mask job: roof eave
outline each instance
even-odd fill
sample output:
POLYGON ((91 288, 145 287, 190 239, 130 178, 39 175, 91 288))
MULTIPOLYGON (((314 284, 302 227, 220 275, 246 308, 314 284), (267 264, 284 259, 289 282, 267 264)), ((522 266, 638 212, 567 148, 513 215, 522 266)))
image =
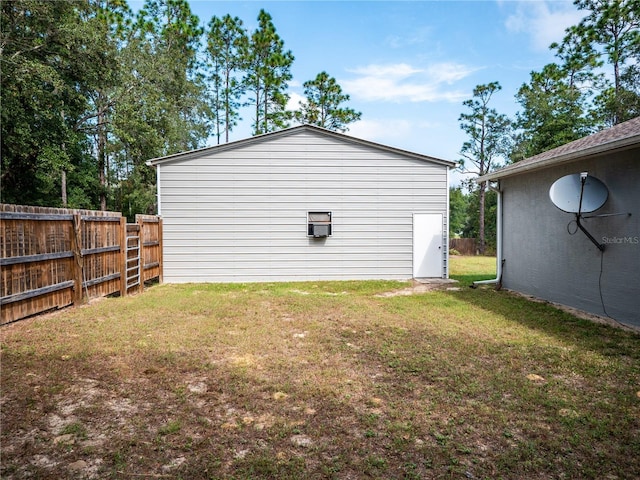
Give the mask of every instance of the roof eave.
POLYGON ((537 170, 572 162, 580 159, 587 158, 606 153, 610 153, 629 149, 640 144, 640 135, 635 135, 604 144, 592 147, 582 150, 556 156, 534 163, 525 164, 519 167, 517 163, 511 168, 509 167, 478 177, 477 182, 494 181, 499 179, 522 174, 537 170))
POLYGON ((222 151, 240 146, 247 143, 251 143, 263 137, 271 136, 277 133, 280 133, 295 129, 300 127, 294 127, 287 129, 274 132, 270 132, 241 139, 225 143, 173 154, 148 160, 145 163, 149 166, 156 166, 159 164, 165 163, 179 159, 184 160, 209 150, 222 151))
POLYGON ((152 159, 145 162, 148 166, 155 166, 177 160, 186 160, 191 157, 196 156, 208 150, 214 150, 218 152, 255 142, 265 137, 288 134, 303 128, 320 132, 329 135, 341 138, 349 142, 364 145, 397 154, 402 154, 415 159, 442 165, 452 169, 456 166, 455 162, 425 155, 397 148, 358 138, 352 136, 311 125, 306 124, 277 131, 255 136, 235 141, 203 148, 152 159))

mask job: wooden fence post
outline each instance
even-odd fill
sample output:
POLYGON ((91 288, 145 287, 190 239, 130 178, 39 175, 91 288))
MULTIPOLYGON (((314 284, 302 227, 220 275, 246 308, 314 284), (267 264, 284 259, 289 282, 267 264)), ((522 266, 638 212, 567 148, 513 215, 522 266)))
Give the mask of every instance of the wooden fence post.
POLYGON ((139 279, 138 292, 140 293, 144 291, 144 275, 145 253, 145 249, 144 245, 145 241, 144 226, 144 217, 141 215, 136 218, 139 228, 139 256, 138 269, 139 279))
POLYGON ((83 301, 83 276, 84 261, 82 255, 83 240, 82 237, 82 217, 80 213, 75 212, 73 215, 72 226, 71 244, 73 252, 74 261, 73 262, 72 276, 74 283, 73 303, 75 306, 80 305, 83 301))
POLYGON ((120 271, 121 275, 120 294, 122 297, 127 295, 127 225, 126 217, 121 217, 120 220, 119 240, 120 246, 120 271))

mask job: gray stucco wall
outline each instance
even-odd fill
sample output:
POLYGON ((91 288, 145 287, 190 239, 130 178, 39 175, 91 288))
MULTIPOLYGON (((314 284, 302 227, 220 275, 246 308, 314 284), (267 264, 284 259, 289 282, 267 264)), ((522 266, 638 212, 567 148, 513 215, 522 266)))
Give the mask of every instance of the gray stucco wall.
POLYGON ((502 179, 500 185, 503 192, 503 257, 505 261, 503 273, 503 287, 604 316, 609 316, 625 324, 640 327, 640 149, 600 157, 502 179), (553 182, 562 176, 585 171, 603 181, 609 190, 609 197, 604 206, 593 214, 628 212, 633 215, 587 219, 581 223, 598 241, 606 244, 603 255, 581 231, 571 234, 576 228, 574 214, 565 213, 554 206, 549 198, 548 191, 553 182))

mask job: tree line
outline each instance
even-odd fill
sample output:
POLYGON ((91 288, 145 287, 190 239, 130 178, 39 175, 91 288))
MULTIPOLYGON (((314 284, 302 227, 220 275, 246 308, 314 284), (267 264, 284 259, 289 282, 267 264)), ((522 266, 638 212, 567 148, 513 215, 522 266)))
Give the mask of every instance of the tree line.
MULTIPOLYGON (((37 0, 5 0, 0 4, 1 122, 1 201, 8 203, 120 210, 126 215, 155 212, 155 172, 144 163, 148 159, 202 147, 212 137, 219 143, 228 141, 230 132, 239 124, 242 108, 251 107, 252 134, 257 135, 288 127, 292 122, 309 123, 342 132, 362 115, 344 104, 350 100, 333 77, 323 71, 303 84, 305 99, 294 112, 288 109, 291 68, 295 58, 278 33, 270 15, 261 9, 256 28, 249 32, 239 18, 228 15, 210 18, 205 28, 191 11, 187 0, 146 0, 141 10, 134 14, 125 0, 79 0, 56 2, 37 0)), ((490 104, 502 88, 497 81, 475 87, 458 120, 467 137, 461 149, 460 171, 482 175, 505 163, 515 162, 640 115, 640 0, 574 0, 575 5, 586 14, 580 23, 567 29, 563 40, 550 46, 557 60, 530 74, 530 80, 521 86, 514 98, 521 108, 513 119, 496 111, 490 104)), ((492 225, 492 191, 471 179, 459 190, 465 213, 461 224, 451 221, 451 234, 479 237, 481 251, 496 238, 484 225, 492 225)))
POLYGON ((257 135, 285 128, 293 122, 308 123, 343 132, 362 115, 344 105, 349 99, 332 76, 323 71, 303 85, 306 98, 295 111, 288 110, 290 71, 295 58, 278 34, 269 13, 261 9, 256 30, 249 32, 237 16, 212 17, 205 28, 191 11, 187 0, 146 0, 142 8, 135 14, 125 0, 76 0, 72 1, 4 0, 0 7, 1 112, 2 202, 122 211, 128 216, 155 211, 155 172, 145 164, 146 160, 202 147, 212 135, 218 143, 229 140, 229 133, 239 124, 241 107, 253 106, 252 134, 257 135))
MULTIPOLYGON (((472 98, 462 103, 466 110, 459 117, 460 127, 468 137, 461 149, 460 171, 481 176, 505 164, 517 162, 633 118, 640 116, 640 0, 574 0, 575 6, 586 14, 579 23, 566 29, 563 41, 549 45, 557 60, 530 74, 530 81, 521 86, 515 97, 521 108, 513 119, 490 107, 492 97, 502 89, 498 81, 474 87, 472 98)), ((495 224, 496 202, 495 193, 487 190, 486 182, 478 182, 472 176, 462 187, 450 190, 451 234, 478 238, 478 251, 484 254, 486 246, 495 247, 495 224)))

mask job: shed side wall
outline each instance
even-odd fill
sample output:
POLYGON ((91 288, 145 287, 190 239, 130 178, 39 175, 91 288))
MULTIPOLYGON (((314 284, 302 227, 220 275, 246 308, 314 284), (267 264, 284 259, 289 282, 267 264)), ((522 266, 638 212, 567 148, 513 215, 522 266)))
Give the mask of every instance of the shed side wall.
POLYGON ((503 193, 504 257, 503 285, 507 288, 604 316, 608 315, 626 324, 640 326, 640 167, 639 157, 640 150, 636 149, 612 155, 605 159, 594 159, 504 179, 500 182, 503 193), (553 182, 562 176, 585 171, 605 182, 609 190, 609 197, 604 206, 593 214, 627 212, 633 215, 586 219, 582 223, 598 242, 605 243, 604 256, 580 230, 571 235, 576 230, 575 215, 558 210, 549 199, 549 189, 553 182))
MULTIPOLYGON (((406 279, 412 277, 412 213, 442 213, 446 224, 447 200, 447 167, 428 163, 366 146, 347 143, 310 132, 301 132, 179 162, 160 164, 162 182, 161 199, 164 228, 164 282, 203 282, 345 279, 406 279), (332 211, 332 236, 324 240, 307 237, 307 215, 309 211, 332 211)), ((446 254, 443 247, 443 273, 445 269, 446 254)))

